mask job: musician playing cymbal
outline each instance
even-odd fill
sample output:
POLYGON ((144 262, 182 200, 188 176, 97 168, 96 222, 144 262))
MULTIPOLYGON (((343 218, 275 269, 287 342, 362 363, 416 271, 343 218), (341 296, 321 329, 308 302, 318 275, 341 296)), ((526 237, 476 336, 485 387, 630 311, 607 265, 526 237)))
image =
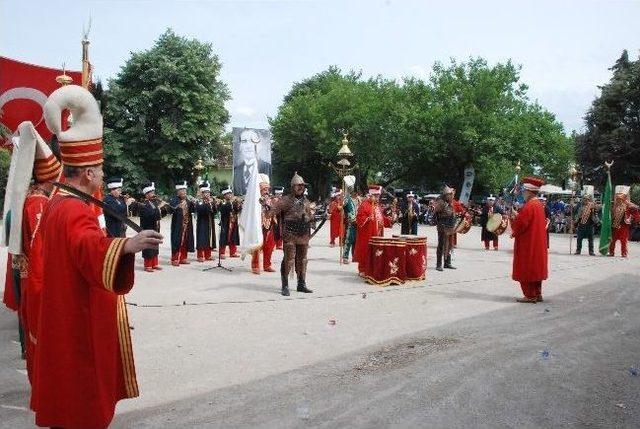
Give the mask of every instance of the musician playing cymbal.
POLYGON ((183 264, 189 264, 188 259, 188 252, 195 253, 193 224, 192 215, 195 211, 196 207, 194 198, 187 195, 187 181, 180 181, 175 187, 176 191, 176 195, 170 200, 169 205, 172 214, 171 231, 171 244, 172 256, 171 263, 174 267, 183 264))

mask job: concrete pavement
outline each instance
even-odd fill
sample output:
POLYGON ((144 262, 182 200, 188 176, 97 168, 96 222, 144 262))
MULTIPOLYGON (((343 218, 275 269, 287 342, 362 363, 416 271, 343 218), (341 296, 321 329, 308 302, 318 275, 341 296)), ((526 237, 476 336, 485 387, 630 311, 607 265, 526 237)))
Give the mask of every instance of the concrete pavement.
MULTIPOLYGON (((230 273, 220 270, 202 271, 216 264, 193 264, 176 268, 168 266, 168 242, 161 251, 162 272, 144 273, 139 262, 135 288, 128 298, 135 358, 141 397, 119 403, 115 427, 141 427, 146 420, 151 427, 157 427, 158 419, 184 415, 187 403, 197 407, 200 401, 213 402, 218 393, 230 399, 234 392, 250 393, 254 387, 264 394, 247 397, 254 410, 266 407, 283 394, 282 383, 290 383, 294 393, 303 367, 315 374, 324 374, 322 369, 338 362, 363 359, 378 348, 413 341, 430 351, 411 362, 423 362, 426 356, 450 356, 452 360, 466 358, 467 365, 487 366, 486 350, 495 338, 475 337, 473 349, 465 339, 470 321, 487 329, 494 324, 505 340, 515 345, 521 332, 531 328, 530 337, 544 336, 566 327, 561 317, 546 326, 517 324, 519 314, 541 314, 546 307, 554 315, 560 302, 567 311, 587 304, 604 308, 620 289, 626 290, 625 301, 638 304, 639 294, 628 292, 639 280, 632 275, 640 266, 640 246, 632 242, 629 259, 569 255, 569 236, 551 236, 550 279, 543 285, 546 303, 533 305, 513 303, 520 293, 516 284, 510 280, 512 240, 503 236, 499 252, 483 250, 476 227, 461 238, 453 259, 458 270, 434 271, 435 228, 421 226, 420 233, 429 236, 428 280, 403 286, 383 288, 364 284, 357 276, 355 265, 338 265, 338 248, 328 248, 328 227, 316 236, 310 249, 308 284, 316 293, 308 295, 293 292, 290 298, 279 296, 279 273, 251 275, 249 260, 228 259, 222 262, 235 270, 230 273), (440 335, 452 341, 436 340, 436 347, 426 339, 440 335), (335 326, 328 323, 330 317, 338 320, 335 326), (262 383, 273 383, 273 392, 262 383), (590 292, 604 291, 591 297, 590 292)), ((22 372, 24 365, 17 357, 14 315, 5 310, 0 311, 0 341, 5 345, 0 352, 0 421, 20 428, 32 425, 33 417, 27 410, 28 385, 22 372)), ((201 419, 189 420, 194 427, 210 421, 226 421, 230 426, 310 424, 317 427, 332 421, 337 426, 413 425, 423 418, 437 425, 446 421, 446 413, 435 417, 408 411, 407 419, 371 420, 356 415, 358 410, 365 414, 366 407, 343 413, 352 420, 305 418, 303 422, 284 414, 258 414, 252 419, 251 411, 223 400, 226 409, 197 408, 201 419)), ((611 328, 593 309, 593 315, 574 312, 570 330, 577 336, 581 319, 587 319, 599 335, 611 328)), ((405 385, 401 374, 386 386, 401 395, 405 385)), ((490 386, 475 388, 489 391, 499 372, 499 367, 482 381, 490 386)), ((514 372, 532 357, 515 353, 514 372)), ((428 367, 421 372, 424 377, 437 378, 439 367, 428 367)), ((316 403, 323 392, 336 396, 327 384, 312 400, 316 403)), ((620 353, 635 353, 634 346, 621 344, 620 353)), ((441 394, 452 395, 457 387, 450 382, 441 394)), ((555 391, 549 391, 560 403, 567 398, 555 391)), ((489 400, 484 411, 480 402, 477 408, 487 414, 493 407, 489 400)), ((544 421, 532 419, 527 425, 544 426, 544 421)), ((387 359, 401 361, 406 357, 400 353, 387 359)), ((328 409, 336 409, 330 398, 325 398, 328 409)), ((519 371, 505 380, 516 383, 519 371)), ((276 252, 273 258, 278 265, 283 254, 276 252)), ((504 416, 505 426, 518 425, 504 416)), ((464 426, 469 420, 451 421, 464 426)), ((534 374, 524 374, 527 380, 536 378, 534 374)), ((603 364, 599 361, 592 362, 596 369, 603 364)), ((621 321, 633 312, 624 311, 621 321)), ((323 416, 312 410, 308 415, 323 416)), ((165 221, 162 231, 169 231, 165 221)), ((634 331, 636 345, 639 332, 634 331)))

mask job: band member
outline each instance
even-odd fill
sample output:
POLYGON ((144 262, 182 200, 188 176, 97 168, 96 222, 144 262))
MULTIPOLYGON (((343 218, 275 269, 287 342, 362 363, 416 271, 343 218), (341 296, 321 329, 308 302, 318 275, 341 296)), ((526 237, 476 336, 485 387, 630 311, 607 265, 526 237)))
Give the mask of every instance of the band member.
MULTIPOLYGON (((276 227, 274 230, 274 238, 276 242, 276 249, 281 250, 283 249, 282 217, 282 213, 276 217, 276 227)), ((282 197, 284 191, 283 187, 276 187, 274 190, 274 196, 272 200, 272 204, 276 204, 282 197)))
POLYGON ((391 219, 383 214, 382 209, 378 201, 382 191, 382 187, 378 185, 369 185, 369 191, 368 198, 359 205, 356 217, 357 232, 356 241, 355 254, 358 265, 358 271, 361 276, 365 276, 369 267, 369 253, 368 248, 371 237, 378 236, 384 236, 384 227, 391 228, 391 219))
POLYGON ((441 194, 435 203, 434 214, 438 235, 437 258, 437 263, 436 270, 443 271, 443 267, 442 263, 444 258, 444 268, 451 269, 456 269, 451 263, 451 236, 454 232, 455 226, 455 210, 453 205, 454 195, 454 189, 445 185, 441 194))
MULTIPOLYGON (((158 247, 163 237, 154 231, 144 231, 130 238, 107 238, 100 227, 95 213, 85 201, 65 192, 59 192, 52 197, 44 208, 39 227, 42 238, 43 275, 44 285, 42 289, 31 405, 36 414, 35 422, 37 426, 49 427, 104 428, 112 421, 117 401, 138 395, 127 311, 123 296, 133 288, 135 258, 134 254, 146 248, 158 247)), ((48 127, 57 135, 67 185, 90 195, 102 188, 103 182, 102 118, 96 101, 89 91, 77 85, 66 85, 52 92, 44 107, 44 116, 48 127), (74 119, 70 128, 62 132, 61 117, 64 109, 70 109, 74 119)))
POLYGON ((485 206, 483 206, 482 211, 480 218, 481 228, 482 226, 481 235, 481 239, 484 244, 485 250, 490 250, 490 241, 493 246, 493 250, 498 250, 498 245, 499 243, 497 235, 487 230, 487 223, 494 213, 503 215, 504 213, 499 207, 495 205, 496 198, 492 195, 491 195, 486 198, 485 206))
POLYGON ((620 240, 621 252, 622 257, 628 257, 628 242, 630 230, 630 226, 634 217, 638 220, 638 207, 629 202, 629 198, 630 186, 618 185, 615 188, 615 198, 612 210, 612 237, 609 249, 609 256, 614 256, 615 252, 615 243, 620 240))
POLYGON ((315 220, 315 207, 304 195, 306 184, 301 176, 296 172, 291 181, 291 192, 283 197, 277 204, 272 207, 268 214, 276 216, 281 213, 284 221, 283 228, 284 256, 281 266, 281 282, 282 286, 281 295, 289 296, 288 278, 289 274, 294 267, 297 275, 297 291, 304 293, 314 292, 306 287, 307 255, 311 227, 315 220))
POLYGON ((355 184, 355 176, 345 176, 344 181, 347 189, 347 193, 345 196, 343 208, 344 214, 344 225, 346 225, 346 229, 342 259, 342 264, 349 264, 350 255, 354 262, 356 262, 355 255, 356 231, 357 231, 356 218, 358 203, 357 195, 354 188, 355 184))
POLYGON ((15 287, 14 292, 17 299, 15 305, 18 312, 19 330, 23 356, 26 360, 27 374, 30 382, 33 382, 34 360, 43 281, 42 236, 38 231, 41 217, 54 186, 49 182, 58 180, 62 171, 61 165, 45 142, 38 134, 31 122, 23 122, 18 128, 20 136, 19 143, 14 149, 15 162, 12 176, 10 180, 12 191, 10 209, 14 222, 7 222, 8 244, 9 250, 13 251, 12 264, 7 273, 12 275, 11 287, 15 287), (32 174, 22 174, 19 170, 34 171, 35 184, 28 186, 32 174), (12 214, 20 212, 21 216, 12 214))
POLYGON ((226 259, 226 247, 229 246, 230 258, 236 258, 240 257, 237 253, 237 247, 240 244, 238 228, 238 219, 241 209, 240 203, 235 199, 231 189, 228 188, 222 191, 224 202, 219 206, 220 216, 220 222, 219 255, 221 259, 226 259))
MULTIPOLYGON (((144 202, 138 204, 138 210, 140 218, 140 225, 145 230, 152 230, 160 233, 160 220, 171 211, 167 203, 156 198, 155 193, 155 183, 150 181, 142 190, 144 197, 144 202)), ((163 270, 160 266, 158 256, 160 251, 156 248, 151 248, 142 250, 142 255, 144 263, 144 268, 146 272, 152 272, 155 270, 163 270)))
MULTIPOLYGON (((341 230, 343 204, 342 199, 342 190, 337 190, 332 193, 331 198, 331 202, 327 211, 330 222, 330 247, 334 247, 336 238, 340 240, 343 234, 341 230)), ((342 229, 344 229, 343 225, 342 229)))
POLYGON ((171 248, 172 252, 171 265, 176 266, 183 264, 189 264, 188 257, 188 253, 192 253, 195 251, 194 244, 194 238, 192 214, 195 212, 195 200, 187 195, 187 181, 182 181, 175 186, 176 192, 176 196, 172 197, 169 204, 172 215, 171 228, 171 248))
MULTIPOLYGON (((128 217, 128 208, 131 203, 135 201, 133 198, 126 199, 122 196, 123 178, 112 178, 107 181, 107 186, 109 193, 104 198, 103 203, 124 216, 128 217)), ((126 237, 126 226, 123 221, 112 216, 104 212, 107 234, 110 237, 126 237)))
POLYGON ((260 274, 260 253, 262 250, 263 256, 263 268, 265 272, 275 272, 276 270, 272 268, 271 258, 275 245, 274 233, 277 226, 277 217, 270 212, 271 205, 276 202, 269 197, 270 181, 267 174, 259 173, 260 183, 259 183, 261 195, 260 202, 262 206, 261 218, 263 238, 263 243, 261 249, 255 250, 252 254, 252 272, 255 274, 260 274))
MULTIPOLYGON (((459 200, 455 198, 456 190, 455 188, 452 188, 454 197, 452 203, 454 209, 455 217, 459 217, 463 216, 465 212, 465 208, 463 204, 459 200)), ((457 233, 454 228, 454 230, 450 237, 451 245, 451 249, 457 248, 457 233)))
POLYGON ((542 281, 547 280, 548 270, 548 255, 546 235, 546 219, 543 204, 536 198, 540 187, 545 183, 542 179, 531 177, 522 178, 525 204, 516 215, 513 211, 511 217, 512 236, 515 240, 514 245, 513 269, 512 276, 513 280, 520 282, 524 297, 516 301, 525 303, 543 302, 542 293, 542 281))
POLYGON ((202 262, 212 260, 212 252, 216 247, 215 217, 217 213, 217 202, 211 196, 210 192, 211 190, 209 182, 205 181, 199 187, 201 193, 202 199, 196 203, 196 239, 197 261, 202 262))
POLYGON ((400 216, 401 224, 401 234, 406 234, 417 235, 418 227, 418 219, 420 211, 420 207, 415 198, 416 197, 413 192, 409 192, 406 196, 407 201, 404 207, 402 208, 400 216))
POLYGON ((597 208, 595 202, 593 201, 594 189, 591 185, 583 185, 582 200, 577 208, 574 223, 577 227, 577 243, 575 255, 581 254, 582 247, 582 243, 585 238, 588 240, 588 245, 589 255, 595 256, 594 245, 594 229, 598 222, 597 208))

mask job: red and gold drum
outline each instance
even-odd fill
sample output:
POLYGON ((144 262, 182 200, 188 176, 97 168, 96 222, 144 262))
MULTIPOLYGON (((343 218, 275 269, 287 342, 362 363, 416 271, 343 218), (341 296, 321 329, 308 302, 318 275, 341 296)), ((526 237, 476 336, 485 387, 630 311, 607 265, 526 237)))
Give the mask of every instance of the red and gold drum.
POLYGON ((405 254, 406 266, 405 270, 406 272, 406 281, 418 281, 426 279, 427 251, 427 236, 414 236, 405 238, 406 244, 405 254))
POLYGON ((383 286, 395 284, 404 284, 406 277, 405 269, 406 265, 406 244, 404 239, 392 237, 371 237, 369 244, 369 266, 364 278, 368 283, 383 286))

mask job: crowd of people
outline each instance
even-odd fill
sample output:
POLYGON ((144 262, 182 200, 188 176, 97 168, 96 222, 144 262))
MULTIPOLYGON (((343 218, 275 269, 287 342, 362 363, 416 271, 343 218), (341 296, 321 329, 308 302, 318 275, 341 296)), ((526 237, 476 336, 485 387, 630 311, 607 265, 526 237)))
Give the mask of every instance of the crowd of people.
MULTIPOLYGON (((69 85, 52 92, 44 107, 45 121, 60 143, 60 160, 56 157, 29 121, 19 127, 20 140, 13 155, 10 177, 10 213, 5 243, 9 249, 4 296, 5 305, 18 312, 19 335, 32 389, 30 405, 35 412, 37 425, 51 427, 106 427, 111 422, 117 401, 139 395, 124 296, 134 287, 135 253, 142 253, 144 272, 151 274, 163 270, 159 258, 159 246, 163 241, 160 219, 170 215, 170 265, 177 268, 190 263, 240 257, 240 221, 243 211, 255 209, 260 213, 261 244, 250 251, 252 274, 277 272, 272 263, 273 251, 281 249, 284 255, 280 267, 281 295, 290 296, 289 277, 295 271, 298 293, 313 293, 307 285, 308 243, 321 225, 316 225, 318 207, 307 198, 307 184, 296 171, 288 189, 271 187, 269 176, 255 172, 260 192, 254 208, 228 188, 215 197, 207 180, 199 184, 196 196, 189 195, 188 181, 177 181, 174 195, 167 202, 157 197, 154 181, 142 186, 140 201, 123 194, 124 180, 118 177, 103 180, 102 118, 96 101, 85 88, 69 85), (61 113, 69 108, 75 121, 68 127, 61 126, 61 113), (131 211, 139 214, 140 226, 129 221, 131 211), (106 183, 106 194, 101 202, 94 197, 102 193, 106 183), (127 233, 127 227, 135 228, 135 234, 127 233)), ((398 222, 402 236, 418 236, 418 223, 425 218, 437 228, 436 271, 455 270, 451 256, 459 234, 464 234, 477 221, 482 228, 481 243, 486 250, 499 250, 499 237, 509 223, 514 243, 512 279, 520 283, 523 295, 517 302, 533 303, 542 301, 542 282, 547 279, 549 235, 555 212, 539 193, 543 180, 531 176, 522 179, 522 203, 511 205, 490 195, 481 206, 466 206, 455 199, 456 190, 448 186, 425 207, 411 191, 400 197, 388 194, 381 185, 369 184, 365 195, 359 192, 354 176, 347 176, 327 203, 326 219, 330 225, 329 246, 341 246, 341 264, 357 263, 357 272, 364 277, 371 258, 370 242, 398 222)), ((612 214, 613 235, 608 253, 613 256, 617 240, 621 242, 621 255, 626 258, 630 224, 639 220, 638 208, 629 201, 629 187, 617 186, 612 214)), ((593 187, 584 187, 581 203, 574 210, 578 236, 577 253, 581 252, 583 239, 588 241, 589 254, 595 254, 593 238, 600 208, 593 199, 593 187)))

